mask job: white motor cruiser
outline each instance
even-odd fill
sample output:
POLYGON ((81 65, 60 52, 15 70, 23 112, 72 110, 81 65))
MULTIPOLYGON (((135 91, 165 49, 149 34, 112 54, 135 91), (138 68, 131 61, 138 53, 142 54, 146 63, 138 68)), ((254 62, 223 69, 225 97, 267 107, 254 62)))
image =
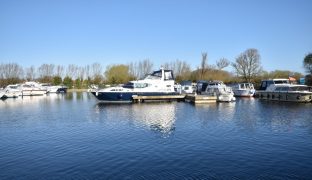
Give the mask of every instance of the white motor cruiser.
POLYGON ((206 95, 216 95, 217 97, 217 101, 224 102, 228 102, 235 101, 236 99, 234 96, 234 94, 231 88, 227 86, 221 81, 212 81, 208 82, 207 86, 205 90, 206 91, 202 91, 201 94, 206 95))
POLYGON ((252 83, 238 83, 236 84, 232 86, 231 85, 234 95, 234 96, 241 97, 253 97, 255 93, 255 89, 252 83))
POLYGON ((22 96, 38 96, 43 95, 47 93, 47 89, 43 87, 38 83, 34 82, 25 82, 25 83, 20 85, 20 89, 22 92, 22 96))

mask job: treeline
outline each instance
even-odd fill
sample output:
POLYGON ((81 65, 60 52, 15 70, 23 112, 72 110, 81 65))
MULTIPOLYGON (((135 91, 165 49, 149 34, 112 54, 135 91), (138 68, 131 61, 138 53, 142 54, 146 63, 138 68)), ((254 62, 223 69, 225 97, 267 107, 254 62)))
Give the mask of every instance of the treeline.
MULTIPOLYGON (((94 63, 90 65, 82 66, 71 64, 67 66, 51 64, 43 64, 38 67, 33 66, 27 67, 23 67, 16 63, 4 63, 0 64, 0 87, 4 87, 11 84, 21 83, 25 81, 38 81, 42 83, 50 83, 54 85, 64 84, 70 88, 87 88, 92 84, 100 85, 109 84, 121 84, 133 80, 141 79, 154 70, 156 70, 160 67, 155 67, 152 61, 146 58, 145 60, 134 62, 127 64, 113 64, 105 67, 98 63, 94 63)), ((226 58, 222 58, 215 64, 208 64, 208 57, 207 53, 202 53, 200 64, 196 69, 192 69, 190 63, 189 65, 186 61, 178 60, 162 64, 162 67, 173 70, 177 82, 188 80, 195 82, 199 80, 220 80, 226 83, 243 82, 241 81, 259 83, 261 79, 276 78, 287 78, 290 76, 294 77, 298 79, 303 76, 301 73, 288 71, 289 70, 277 70, 270 72, 264 71, 261 66, 259 52, 255 49, 248 49, 239 55, 234 62, 230 62, 226 58), (229 66, 233 67, 234 72, 230 72, 223 69, 229 66)))

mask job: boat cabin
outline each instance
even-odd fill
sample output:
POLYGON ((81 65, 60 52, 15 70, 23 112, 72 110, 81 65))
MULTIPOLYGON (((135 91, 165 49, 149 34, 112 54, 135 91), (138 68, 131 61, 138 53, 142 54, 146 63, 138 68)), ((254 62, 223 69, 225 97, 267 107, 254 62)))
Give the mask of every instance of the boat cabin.
POLYGON ((260 86, 259 90, 267 90, 268 87, 273 84, 289 84, 289 79, 271 79, 269 80, 264 80, 261 82, 261 86, 260 86))
POLYGON ((174 80, 173 71, 171 70, 167 70, 161 69, 157 71, 155 71, 151 74, 150 74, 144 79, 158 79, 167 81, 168 80, 174 80))

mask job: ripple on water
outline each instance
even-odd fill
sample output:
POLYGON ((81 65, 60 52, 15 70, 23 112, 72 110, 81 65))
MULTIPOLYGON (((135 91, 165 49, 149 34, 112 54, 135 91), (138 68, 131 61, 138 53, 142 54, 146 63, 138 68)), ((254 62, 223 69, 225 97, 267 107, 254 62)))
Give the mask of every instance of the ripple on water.
POLYGON ((216 103, 201 105, 194 105, 182 102, 162 103, 124 104, 100 104, 91 96, 85 93, 42 98, 35 98, 0 101, 0 112, 2 116, 0 120, 0 170, 1 179, 173 179, 305 179, 309 177, 312 164, 312 140, 311 104, 300 104, 260 101, 256 99, 238 99, 233 103, 216 103))

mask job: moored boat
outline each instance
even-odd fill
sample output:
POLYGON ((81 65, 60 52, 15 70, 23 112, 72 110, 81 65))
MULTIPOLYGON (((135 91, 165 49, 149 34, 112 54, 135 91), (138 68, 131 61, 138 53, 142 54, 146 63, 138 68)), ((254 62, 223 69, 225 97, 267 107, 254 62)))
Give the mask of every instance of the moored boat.
MULTIPOLYGON (((210 81, 209 83, 208 81, 205 91, 202 91, 201 94, 206 95, 213 95, 217 96, 217 101, 222 102, 228 102, 235 101, 236 99, 234 96, 234 94, 231 88, 227 86, 221 81, 210 81)), ((203 86, 205 86, 204 84, 203 86)))
POLYGON ((41 85, 45 90, 46 88, 47 93, 66 93, 67 91, 67 87, 65 86, 59 85, 55 86, 48 83, 42 83, 41 85))
POLYGON ((38 96, 43 95, 47 93, 47 89, 43 87, 38 83, 34 82, 25 82, 25 83, 20 85, 20 89, 22 93, 22 96, 38 96))
POLYGON ((252 83, 238 83, 231 86, 234 94, 234 96, 241 97, 253 97, 255 93, 255 91, 254 87, 252 83))
POLYGON ((20 89, 19 84, 10 84, 12 85, 8 85, 4 90, 5 94, 4 94, 3 98, 16 98, 20 96, 22 92, 20 89))
POLYGON ((91 93, 99 100, 103 102, 132 102, 134 96, 164 96, 175 95, 179 94, 174 90, 174 81, 173 74, 172 70, 165 70, 162 68, 159 70, 154 72, 143 79, 144 80, 131 81, 127 83, 122 86, 105 88, 105 89, 96 90, 92 90, 91 93))
POLYGON ((312 100, 312 93, 309 88, 309 87, 305 85, 291 84, 290 84, 288 79, 273 79, 269 80, 264 80, 262 81, 260 89, 256 91, 256 96, 260 98, 261 99, 277 101, 281 101, 300 102, 311 102, 312 100))

